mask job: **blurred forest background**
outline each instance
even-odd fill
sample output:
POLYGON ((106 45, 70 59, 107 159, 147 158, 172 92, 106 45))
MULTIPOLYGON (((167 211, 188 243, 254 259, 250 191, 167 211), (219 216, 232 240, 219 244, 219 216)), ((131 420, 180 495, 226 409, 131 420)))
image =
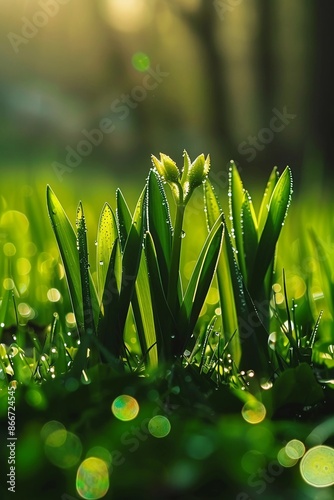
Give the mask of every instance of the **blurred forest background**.
POLYGON ((181 164, 183 148, 193 157, 202 152, 211 154, 213 172, 226 171, 229 159, 235 159, 248 185, 260 177, 262 186, 274 165, 292 167, 297 187, 303 171, 308 183, 323 170, 328 177, 334 164, 332 141, 333 107, 333 25, 334 2, 328 0, 0 0, 0 143, 1 195, 6 191, 6 182, 19 186, 21 177, 44 179, 59 193, 67 186, 79 196, 84 184, 99 190, 98 179, 107 176, 120 182, 139 179, 142 184, 150 166, 150 155, 165 152, 181 164))

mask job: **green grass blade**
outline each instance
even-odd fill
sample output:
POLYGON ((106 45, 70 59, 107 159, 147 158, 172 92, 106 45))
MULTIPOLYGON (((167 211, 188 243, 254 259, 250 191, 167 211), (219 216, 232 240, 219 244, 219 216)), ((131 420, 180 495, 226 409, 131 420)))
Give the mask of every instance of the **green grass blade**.
POLYGON ((155 327, 159 359, 169 358, 173 350, 172 339, 175 338, 176 326, 170 310, 168 306, 167 299, 164 291, 159 268, 157 255, 154 244, 154 241, 151 234, 147 231, 145 239, 145 254, 146 258, 153 309, 155 327))
MULTIPOLYGON (((106 350, 117 360, 122 354, 122 342, 123 340, 122 331, 120 327, 118 314, 119 296, 115 271, 119 243, 117 239, 112 249, 106 277, 102 300, 102 309, 98 326, 97 336, 106 350)), ((102 359, 106 359, 105 358, 102 351, 102 359)))
POLYGON ((91 285, 89 277, 89 264, 87 244, 87 238, 86 236, 87 230, 83 208, 81 201, 78 206, 76 223, 77 233, 77 241, 79 257, 79 262, 81 282, 82 296, 84 315, 84 325, 86 334, 94 334, 95 332, 94 313, 91 292, 91 285))
POLYGON ((132 299, 132 306, 136 325, 140 344, 143 355, 147 353, 148 359, 148 365, 153 368, 158 367, 158 352, 156 344, 157 339, 156 338, 154 318, 152 306, 152 300, 149 283, 147 265, 144 253, 141 257, 135 288, 132 299))
MULTIPOLYGON (((258 375, 269 376, 270 368, 268 364, 267 343, 268 335, 259 318, 255 306, 245 288, 242 275, 237 263, 230 235, 226 232, 223 242, 223 246, 217 269, 217 275, 222 313, 222 318, 226 343, 229 343, 229 350, 235 363, 241 369, 254 369, 258 375), (233 336, 236 329, 238 333, 233 336)), ((221 209, 210 181, 208 179, 204 185, 206 212, 208 227, 212 227, 213 221, 221 209)))
MULTIPOLYGON (((217 268, 217 280, 220 300, 221 314, 223 333, 227 343, 238 328, 235 300, 231 275, 232 270, 229 264, 227 249, 227 240, 229 240, 229 235, 227 233, 223 239, 222 249, 217 268)), ((223 212, 211 183, 208 178, 204 184, 204 198, 206 210, 206 218, 209 232, 213 228, 214 223, 223 212)), ((238 340, 238 336, 234 335, 229 348, 234 361, 238 364, 240 357, 240 348, 238 340)))
POLYGON ((108 265, 110 260, 112 249, 118 237, 118 234, 116 220, 112 210, 109 204, 105 203, 100 216, 98 227, 96 245, 97 245, 96 252, 97 280, 97 290, 100 303, 101 303, 105 286, 107 273, 108 273, 108 265))
POLYGON ((0 343, 1 341, 2 333, 5 326, 5 322, 6 320, 9 302, 12 291, 3 288, 2 293, 1 295, 2 299, 0 307, 0 343))
MULTIPOLYGON (((138 335, 142 351, 144 355, 150 348, 148 355, 148 361, 151 367, 156 366, 157 362, 157 350, 156 346, 151 349, 151 346, 156 343, 155 325, 152 307, 150 288, 148 278, 146 261, 142 253, 140 261, 136 282, 132 297, 132 307, 138 335)), ((122 192, 119 189, 116 194, 117 202, 117 215, 119 232, 123 242, 123 248, 128 237, 132 221, 132 216, 122 192)), ((146 202, 142 198, 141 203, 146 202)), ((141 222, 145 224, 145 220, 141 222)))
POLYGON ((122 253, 123 253, 126 241, 127 241, 128 235, 130 228, 132 220, 131 213, 124 197, 120 189, 117 189, 116 194, 116 216, 118 228, 118 232, 120 241, 120 245, 122 253))
POLYGON ((268 214, 262 234, 259 243, 252 275, 249 284, 249 290, 252 296, 256 298, 262 289, 266 274, 269 267, 274 258, 276 245, 290 204, 292 192, 292 176, 290 168, 286 167, 279 179, 273 191, 269 204, 268 214))
POLYGON ((136 206, 131 225, 124 247, 122 258, 122 278, 119 299, 119 310, 118 310, 120 326, 121 330, 123 331, 131 300, 139 267, 143 243, 143 228, 144 206, 146 194, 146 186, 142 192, 136 206))
POLYGON ((164 190, 162 182, 158 174, 153 170, 151 169, 148 180, 147 205, 147 215, 148 227, 147 229, 151 234, 154 241, 162 281, 165 291, 167 291, 168 285, 170 266, 172 243, 172 226, 170 216, 168 202, 164 190))
POLYGON ((81 284, 79 260, 76 237, 74 230, 69 220, 58 199, 50 187, 51 186, 47 186, 47 205, 49 214, 58 245, 65 271, 73 309, 79 331, 82 335, 84 328, 84 318, 82 300, 81 284))
POLYGON ((183 302, 180 309, 178 324, 179 330, 181 337, 180 350, 179 354, 182 354, 194 330, 199 314, 204 303, 216 269, 221 248, 224 230, 224 226, 221 215, 214 224, 205 242, 190 279, 186 290, 183 302))
POLYGON ((246 271, 245 282, 247 285, 248 278, 251 274, 254 266, 255 259, 258 243, 257 222, 251 198, 247 191, 245 189, 245 195, 242 207, 243 236, 243 241, 244 255, 246 267, 246 271))
POLYGON ((229 172, 229 201, 230 215, 232 223, 232 227, 231 234, 232 238, 235 238, 235 243, 238 254, 237 255, 237 259, 242 275, 246 278, 246 268, 243 245, 242 222, 241 214, 244 197, 244 188, 237 168, 234 162, 231 161, 229 172))
POLYGON ((276 185, 279 178, 277 167, 274 167, 270 175, 262 200, 258 217, 258 233, 259 237, 261 236, 265 223, 267 219, 269 207, 269 203, 274 189, 276 185))
POLYGON ((334 299, 334 286, 332 278, 333 274, 332 270, 332 266, 330 264, 330 257, 326 253, 325 249, 320 239, 312 227, 309 231, 311 240, 316 251, 316 255, 321 277, 322 287, 324 291, 324 296, 326 299, 328 309, 333 315, 334 299))

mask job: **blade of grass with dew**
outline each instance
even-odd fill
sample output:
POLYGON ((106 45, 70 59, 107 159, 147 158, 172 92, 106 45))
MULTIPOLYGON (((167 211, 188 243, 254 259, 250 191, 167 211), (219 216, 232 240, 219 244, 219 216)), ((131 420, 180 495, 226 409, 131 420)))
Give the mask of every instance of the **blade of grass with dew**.
POLYGON ((84 325, 86 334, 96 334, 96 329, 94 319, 94 313, 96 314, 93 308, 92 295, 91 291, 92 283, 89 278, 89 260, 87 244, 87 230, 82 202, 79 202, 77 213, 76 225, 77 231, 77 241, 79 257, 79 262, 82 293, 82 297, 84 312, 84 325))
POLYGON ((24 350, 19 347, 16 343, 10 345, 11 354, 8 357, 17 381, 22 384, 27 385, 31 382, 33 377, 33 373, 32 369, 29 364, 28 360, 26 358, 24 350))
POLYGON ((102 299, 102 304, 97 332, 97 336, 98 342, 94 344, 98 345, 103 361, 111 364, 117 370, 121 368, 119 359, 122 353, 122 342, 123 338, 120 326, 118 313, 119 299, 119 293, 116 280, 115 269, 117 259, 120 259, 119 242, 118 237, 112 249, 107 271, 102 299), (99 348, 103 345, 103 349, 99 348), (107 357, 104 353, 108 353, 107 357))
POLYGON ((251 197, 246 189, 244 199, 242 206, 241 213, 243 228, 243 243, 244 255, 246 270, 246 276, 243 277, 247 286, 248 278, 253 270, 258 243, 257 221, 252 202, 251 197))
MULTIPOLYGON (((77 241, 79 257, 79 263, 81 282, 83 307, 84 313, 84 335, 81 336, 80 343, 75 360, 74 365, 80 373, 87 370, 88 364, 88 360, 94 364, 97 362, 97 352, 92 348, 91 337, 96 334, 96 324, 94 320, 94 316, 96 313, 93 306, 91 288, 93 285, 89 278, 89 264, 87 244, 87 231, 84 213, 82 203, 79 202, 77 213, 76 225, 77 231, 77 241), (89 359, 88 357, 88 353, 90 350, 89 359)), ((94 307, 98 307, 98 313, 99 311, 99 307, 96 303, 94 307)))
MULTIPOLYGON (((258 242, 260 238, 263 231, 264 226, 267 219, 269 207, 269 203, 274 189, 276 185, 279 178, 277 167, 274 167, 270 175, 262 198, 258 219, 258 242)), ((269 295, 272 284, 272 278, 275 266, 275 259, 273 259, 267 270, 266 276, 264 280, 263 293, 264 297, 268 297, 269 295)))
POLYGON ((236 164, 231 160, 229 171, 229 189, 228 193, 229 197, 229 201, 230 215, 232 223, 232 227, 231 236, 235 238, 235 242, 238 254, 237 255, 237 260, 243 277, 246 277, 246 268, 243 245, 243 234, 241 213, 244 197, 244 189, 236 164))
POLYGON ((152 169, 150 170, 148 181, 147 204, 147 229, 150 233, 154 241, 162 283, 165 291, 167 293, 169 276, 172 245, 172 226, 170 216, 168 202, 163 187, 162 182, 158 174, 152 169))
POLYGON ((195 326, 204 303, 215 272, 217 268, 218 261, 221 249, 224 231, 224 225, 221 215, 214 224, 204 244, 188 284, 179 313, 177 322, 180 338, 178 354, 182 355, 185 348, 193 333, 195 326))
POLYGON ((117 256, 117 244, 113 247, 106 277, 103 302, 104 306, 104 316, 100 315, 100 320, 98 334, 101 339, 103 344, 109 351, 113 357, 117 359, 124 354, 124 342, 123 333, 135 285, 142 251, 143 233, 143 205, 145 198, 146 188, 144 188, 138 201, 132 220, 131 215, 123 195, 119 189, 116 194, 117 206, 117 225, 121 250, 121 254, 117 256), (116 284, 116 277, 115 270, 118 266, 121 270, 121 281, 118 292, 116 284), (108 289, 112 283, 112 291, 108 289), (111 296, 107 297, 111 292, 111 296))
POLYGON ((309 289, 310 305, 311 304, 313 320, 315 321, 319 313, 319 302, 313 299, 312 289, 317 281, 314 276, 320 275, 320 288, 323 294, 323 299, 326 305, 324 309, 324 313, 321 325, 321 336, 324 338, 333 339, 333 334, 332 319, 334 311, 334 285, 332 277, 333 275, 331 262, 332 260, 331 250, 329 251, 325 248, 324 243, 317 234, 314 229, 309 229, 309 233, 311 245, 310 255, 314 254, 316 262, 317 269, 316 273, 312 273, 308 278, 312 283, 312 285, 309 289))
MULTIPOLYGON (((77 240, 75 232, 62 206, 50 186, 47 186, 47 203, 48 211, 56 238, 58 246, 63 263, 67 280, 71 301, 80 335, 83 333, 84 325, 84 313, 83 309, 80 272, 79 259, 77 247, 77 240)), ((93 310, 94 308, 96 322, 99 312, 98 299, 96 293, 90 274, 88 272, 91 285, 93 310)))
MULTIPOLYGON (((235 300, 239 297, 234 294, 231 274, 233 271, 229 264, 227 249, 227 241, 229 238, 229 234, 224 235, 221 254, 218 262, 217 273, 217 278, 220 301, 222 323, 224 336, 227 342, 229 341, 238 326, 235 300)), ((216 220, 220 217, 223 212, 213 187, 209 179, 206 179, 204 186, 204 195, 205 211, 208 230, 211 230, 216 220)), ((241 355, 237 336, 230 346, 230 352, 234 360, 238 363, 241 355)), ((228 231, 225 224, 225 231, 228 231)))
MULTIPOLYGON (((122 277, 119 298, 119 307, 118 312, 119 316, 120 326, 123 331, 130 304, 132 297, 139 268, 143 245, 143 236, 144 226, 143 222, 144 212, 144 206, 146 195, 146 185, 140 196, 136 206, 129 231, 126 240, 122 256, 122 277)), ((119 222, 120 226, 125 225, 125 221, 120 220, 119 222)))
POLYGON ((270 199, 267 218, 260 239, 257 251, 253 271, 249 283, 249 292, 253 297, 257 297, 261 291, 267 271, 274 258, 276 245, 290 204, 292 192, 292 176, 290 168, 286 167, 275 186, 270 199))
POLYGON ((319 264, 320 271, 322 280, 322 285, 325 291, 325 297, 328 297, 328 307, 333 314, 334 300, 334 284, 331 278, 333 274, 332 267, 329 262, 329 259, 327 255, 324 247, 320 239, 312 227, 309 232, 312 242, 317 253, 317 260, 319 264))
POLYGON ((262 199, 258 217, 258 237, 260 237, 262 233, 268 214, 269 207, 269 203, 275 187, 279 178, 279 173, 278 175, 277 167, 274 167, 269 177, 262 199))
POLYGON ((108 271, 108 265, 110 260, 112 249, 115 244, 118 237, 117 224, 114 214, 109 204, 105 203, 102 209, 98 225, 96 245, 96 256, 97 278, 97 290, 100 303, 101 303, 106 282, 106 279, 108 271))
POLYGON ((0 380, 0 390, 8 386, 8 374, 12 372, 12 367, 11 367, 6 348, 5 344, 0 343, 0 375, 1 373, 0 380))
POLYGON ((132 216, 130 210, 124 197, 121 190, 117 188, 116 195, 116 217, 119 237, 121 252, 123 253, 128 234, 131 224, 132 220, 132 216))
POLYGON ((5 324, 7 316, 8 307, 10 299, 11 293, 12 295, 12 290, 4 289, 4 287, 3 286, 2 299, 0 307, 0 343, 1 341, 2 333, 5 326, 5 324))
MULTIPOLYGON (((62 334, 60 330, 60 324, 59 317, 58 313, 54 313, 51 328, 50 334, 47 334, 44 345, 42 349, 40 347, 39 352, 45 353, 49 357, 50 363, 50 367, 51 377, 54 378, 60 374, 64 374, 68 371, 66 355, 66 351, 64 343, 64 339, 62 334), (52 372, 51 368, 54 370, 52 372)), ((39 344, 35 341, 34 344, 36 348, 39 344)))
MULTIPOLYGON (((234 310, 237 318, 237 334, 230 344, 230 351, 234 357, 233 359, 236 365, 245 370, 252 369, 256 371, 259 376, 267 376, 270 370, 267 353, 267 343, 268 335, 263 325, 259 319, 257 311, 245 287, 242 275, 235 257, 235 251, 232 244, 230 235, 227 233, 224 239, 226 252, 221 258, 226 258, 227 272, 222 264, 218 269, 218 273, 223 272, 220 277, 221 280, 229 272, 233 293, 235 306, 234 310), (254 315, 257 321, 254 324, 254 315)), ((207 196, 206 206, 209 214, 217 212, 220 207, 214 193, 212 186, 208 184, 206 198, 207 196)), ((235 328, 230 334, 228 340, 234 334, 235 328)), ((229 291, 222 288, 225 295, 229 291)))
POLYGON ((169 359, 172 352, 172 331, 176 331, 175 321, 169 308, 166 296, 164 291, 159 268, 157 254, 155 248, 153 239, 151 234, 147 231, 145 239, 145 253, 149 278, 149 282, 153 308, 154 321, 159 359, 169 359))
POLYGON ((147 264, 144 254, 142 252, 134 293, 132 299, 132 306, 136 325, 139 339, 143 355, 148 357, 148 363, 150 367, 155 368, 158 366, 158 348, 156 344, 157 340, 156 336, 154 319, 152 305, 152 300, 149 282, 147 264))
MULTIPOLYGON (((151 295, 148 277, 147 263, 143 252, 141 252, 140 261, 132 297, 131 302, 139 340, 143 354, 148 356, 148 362, 151 367, 156 367, 158 362, 158 351, 155 345, 156 341, 155 326, 152 305, 151 295)), ((121 192, 118 190, 117 201, 117 214, 119 221, 119 227, 122 232, 122 237, 125 242, 131 229, 132 219, 130 211, 121 192)), ((137 215, 141 217, 144 213, 145 206, 143 204, 147 203, 145 198, 140 200, 140 206, 137 205, 137 215)), ((143 220, 141 224, 146 223, 143 220)), ((147 198, 147 190, 145 194, 147 198)))

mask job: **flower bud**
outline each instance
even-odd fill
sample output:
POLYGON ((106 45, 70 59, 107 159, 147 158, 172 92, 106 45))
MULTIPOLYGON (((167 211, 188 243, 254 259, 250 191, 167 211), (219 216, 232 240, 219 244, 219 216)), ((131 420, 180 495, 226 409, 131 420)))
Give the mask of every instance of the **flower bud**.
POLYGON ((185 166, 183 178, 184 181, 182 186, 184 194, 185 201, 187 201, 196 187, 200 186, 205 179, 209 172, 210 164, 210 159, 209 154, 206 159, 202 153, 189 165, 189 161, 185 162, 185 166))
POLYGON ((205 160, 204 154, 199 155, 192 163, 189 170, 188 175, 188 180, 190 185, 190 189, 192 190, 201 185, 205 179, 209 172, 210 166, 210 159, 209 154, 205 160))
POLYGON ((178 183, 180 175, 179 169, 174 161, 168 156, 164 154, 160 153, 160 161, 152 154, 152 162, 154 166, 157 170, 159 174, 165 181, 170 182, 178 183))

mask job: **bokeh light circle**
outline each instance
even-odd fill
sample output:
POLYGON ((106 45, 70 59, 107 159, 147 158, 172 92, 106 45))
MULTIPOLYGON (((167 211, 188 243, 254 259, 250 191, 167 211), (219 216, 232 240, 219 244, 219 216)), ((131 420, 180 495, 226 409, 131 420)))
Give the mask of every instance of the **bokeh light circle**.
POLYGON ((186 444, 186 450, 189 457, 198 460, 204 460, 208 458, 214 451, 215 447, 213 442, 208 436, 200 435, 195 435, 190 437, 190 438, 186 444))
POLYGON ((93 457, 98 458, 104 461, 106 464, 108 468, 112 465, 112 456, 108 449, 105 448, 101 446, 95 446, 89 450, 86 455, 86 458, 89 458, 93 457))
POLYGON ((286 451, 286 447, 284 447, 280 449, 277 455, 277 459, 280 464, 281 465, 286 468, 293 467, 298 461, 298 459, 291 458, 287 453, 286 451))
POLYGON ((139 410, 139 406, 137 400, 131 396, 127 395, 119 395, 113 402, 111 408, 112 412, 117 419, 124 421, 129 421, 134 419, 138 414, 139 410))
POLYGON ((260 402, 256 400, 252 400, 247 402, 246 402, 242 409, 242 413, 241 411, 243 417, 248 423, 255 424, 259 423, 263 421, 266 415, 266 409, 264 405, 260 402))
POLYGON ((143 52, 136 52, 132 57, 132 64, 135 69, 141 72, 147 71, 149 69, 150 65, 150 59, 148 55, 143 52))
POLYGON ((330 486, 334 484, 334 449, 328 446, 320 445, 312 448, 305 453, 300 463, 300 471, 302 476, 306 483, 318 488, 330 486))
POLYGON ((163 438, 167 436, 170 432, 171 428, 171 426, 170 422, 167 417, 161 415, 157 415, 153 417, 149 421, 148 425, 148 429, 151 435, 157 438, 163 438))
POLYGON ((285 449, 287 455, 292 459, 299 459, 304 455, 305 451, 305 447, 304 443, 299 440, 295 439, 293 439, 286 444, 285 449))
POLYGON ((80 439, 75 434, 68 432, 60 422, 52 421, 44 425, 41 432, 41 436, 44 442, 44 448, 45 454, 51 463, 60 468, 65 469, 75 466, 79 462, 82 452, 82 445, 80 439))
POLYGON ((107 464, 102 459, 95 457, 89 457, 82 462, 77 470, 76 483, 76 489, 81 498, 88 500, 97 500, 105 496, 109 489, 109 476, 107 464))

